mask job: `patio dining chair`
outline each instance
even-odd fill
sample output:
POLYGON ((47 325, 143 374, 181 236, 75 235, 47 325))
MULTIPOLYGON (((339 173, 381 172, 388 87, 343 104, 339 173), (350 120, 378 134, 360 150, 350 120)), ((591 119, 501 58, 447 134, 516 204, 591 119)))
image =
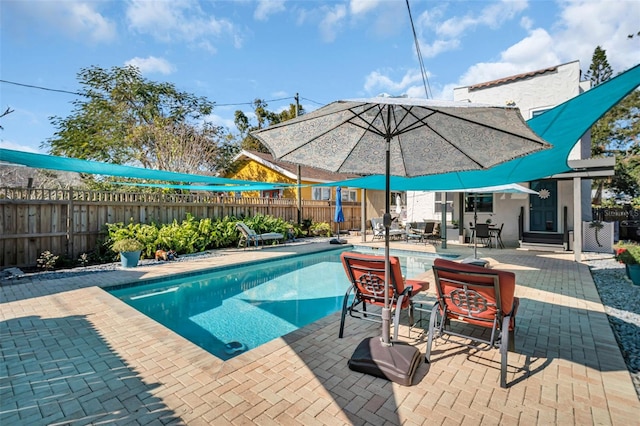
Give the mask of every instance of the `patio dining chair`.
POLYGON ((406 236, 408 241, 412 241, 416 240, 420 242, 424 241, 427 235, 431 234, 433 231, 434 222, 410 222, 407 226, 407 232, 406 236))
POLYGON ((491 241, 492 235, 489 228, 489 225, 485 223, 478 223, 475 227, 475 238, 481 242, 481 243, 491 247, 491 241))
MULTIPOLYGON (((495 348, 500 350, 500 386, 506 388, 507 353, 514 350, 515 318, 520 300, 515 295, 515 273, 460 263, 444 259, 435 259, 433 267, 437 296, 437 301, 431 308, 425 362, 432 362, 432 347, 439 338, 478 350, 489 350, 495 348), (483 333, 477 333, 478 326, 485 329, 483 333)), ((416 309, 422 312, 421 304, 416 309)))
POLYGON ((499 248, 504 249, 505 247, 501 237, 501 234, 504 227, 504 223, 503 222, 496 232, 495 233, 496 240, 496 244, 499 248))
MULTIPOLYGON (((385 257, 353 252, 342 252, 341 260, 350 284, 344 296, 339 333, 339 338, 343 337, 345 321, 347 314, 355 318, 378 322, 382 322, 380 308, 384 307, 385 291, 385 257)), ((414 325, 413 304, 412 298, 420 292, 428 289, 429 283, 425 281, 406 279, 402 276, 401 266, 398 257, 391 255, 390 260, 391 274, 388 293, 390 304, 394 317, 394 341, 397 337, 401 310, 408 309, 410 327, 414 325)))

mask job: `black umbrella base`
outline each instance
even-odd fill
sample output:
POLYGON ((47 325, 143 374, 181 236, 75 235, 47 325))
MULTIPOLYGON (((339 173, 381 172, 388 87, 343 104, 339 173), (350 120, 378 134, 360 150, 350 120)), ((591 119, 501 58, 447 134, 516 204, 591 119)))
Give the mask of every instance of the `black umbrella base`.
POLYGON ((489 261, 487 261, 483 259, 481 259, 470 257, 471 258, 466 258, 461 261, 461 263, 469 264, 482 267, 488 268, 489 266, 489 261))
POLYGON ((347 242, 348 241, 337 238, 335 238, 330 240, 330 244, 346 244, 347 242))
POLYGON ((418 349, 404 342, 393 342, 392 346, 383 345, 379 337, 371 337, 363 340, 357 347, 348 363, 349 368, 354 371, 359 372, 392 381, 401 385, 410 386, 414 375, 421 360, 421 354, 418 349))

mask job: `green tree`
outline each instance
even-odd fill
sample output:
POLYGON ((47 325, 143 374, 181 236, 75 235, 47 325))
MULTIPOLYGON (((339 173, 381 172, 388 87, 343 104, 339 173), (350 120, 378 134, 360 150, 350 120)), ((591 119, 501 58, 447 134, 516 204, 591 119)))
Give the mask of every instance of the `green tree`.
MULTIPOLYGON (((591 127, 591 151, 592 157, 616 157, 615 175, 613 178, 595 179, 593 184, 596 191, 593 201, 594 204, 600 204, 603 190, 609 189, 617 193, 624 193, 633 197, 640 195, 640 151, 639 145, 640 123, 639 117, 640 111, 640 91, 635 90, 610 110, 591 127)), ((613 71, 607 60, 606 51, 598 45, 594 52, 591 65, 585 74, 594 87, 609 80, 613 76, 613 71)))
POLYGON ((68 117, 50 117, 51 122, 57 129, 53 136, 43 144, 52 154, 119 164, 129 164, 179 172, 195 172, 212 173, 224 168, 229 155, 227 151, 233 150, 233 139, 225 128, 214 125, 206 119, 213 110, 214 103, 205 98, 177 90, 173 84, 155 82, 144 79, 138 69, 134 66, 103 68, 94 66, 82 69, 78 74, 82 97, 73 102, 74 110, 68 117))
POLYGON ((250 134, 253 131, 261 129, 276 124, 280 123, 304 114, 304 110, 301 106, 298 110, 296 116, 296 104, 290 104, 288 108, 279 113, 272 112, 267 109, 268 105, 266 102, 260 99, 254 99, 253 106, 257 124, 252 125, 249 119, 244 112, 237 110, 235 113, 235 124, 241 136, 241 148, 247 150, 252 150, 265 153, 271 152, 261 142, 250 134))

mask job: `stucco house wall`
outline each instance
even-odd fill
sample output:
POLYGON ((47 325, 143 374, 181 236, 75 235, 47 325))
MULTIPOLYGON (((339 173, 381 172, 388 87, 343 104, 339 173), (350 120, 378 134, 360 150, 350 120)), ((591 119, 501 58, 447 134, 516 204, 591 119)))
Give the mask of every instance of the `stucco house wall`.
MULTIPOLYGON (((454 89, 454 100, 497 105, 516 105, 519 109, 525 121, 539 113, 556 106, 590 89, 590 82, 581 80, 580 62, 575 61, 540 70, 508 77, 493 81, 454 89)), ((529 194, 497 194, 493 196, 493 213, 478 213, 478 222, 484 222, 490 217, 493 224, 505 223, 501 238, 510 246, 518 243, 518 216, 524 211, 524 230, 528 232, 529 216, 529 194)), ((435 201, 435 193, 408 191, 407 196, 407 217, 417 217, 432 220, 442 220, 439 206, 435 201)), ((573 182, 558 180, 558 191, 557 222, 559 226, 558 232, 562 232, 564 207, 567 207, 568 219, 567 229, 573 229, 573 182)), ((567 159, 580 159, 589 158, 591 141, 588 134, 578 141, 567 159)), ((582 183, 582 191, 583 220, 590 220, 590 194, 591 180, 584 179, 582 183)), ((447 222, 458 218, 459 209, 464 207, 459 205, 458 197, 454 197, 453 216, 448 213, 447 222)), ((464 228, 469 228, 469 222, 473 221, 473 213, 464 213, 464 228)), ((447 236, 451 240, 457 238, 457 234, 447 236)), ((528 183, 520 181, 521 185, 528 187, 528 183)))

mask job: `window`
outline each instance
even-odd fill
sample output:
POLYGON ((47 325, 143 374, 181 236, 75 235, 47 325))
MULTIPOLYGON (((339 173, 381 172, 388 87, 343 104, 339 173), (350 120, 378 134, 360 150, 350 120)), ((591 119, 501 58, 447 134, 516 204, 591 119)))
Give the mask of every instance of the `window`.
POLYGON ((465 212, 474 212, 474 200, 478 199, 477 200, 477 212, 493 213, 493 193, 471 193, 465 195, 465 212))
POLYGON ((533 118, 540 115, 544 113, 550 109, 552 108, 545 108, 541 109, 535 110, 531 112, 532 117, 530 118, 533 118))
POLYGON ((346 189, 342 189, 341 192, 341 197, 343 202, 356 202, 357 200, 357 192, 356 190, 346 189))
POLYGON ((312 199, 315 200, 330 200, 331 198, 331 192, 332 188, 322 187, 314 187, 313 190, 312 195, 312 199))
POLYGON ((280 198, 280 190, 266 190, 262 191, 262 197, 267 198, 280 198))

